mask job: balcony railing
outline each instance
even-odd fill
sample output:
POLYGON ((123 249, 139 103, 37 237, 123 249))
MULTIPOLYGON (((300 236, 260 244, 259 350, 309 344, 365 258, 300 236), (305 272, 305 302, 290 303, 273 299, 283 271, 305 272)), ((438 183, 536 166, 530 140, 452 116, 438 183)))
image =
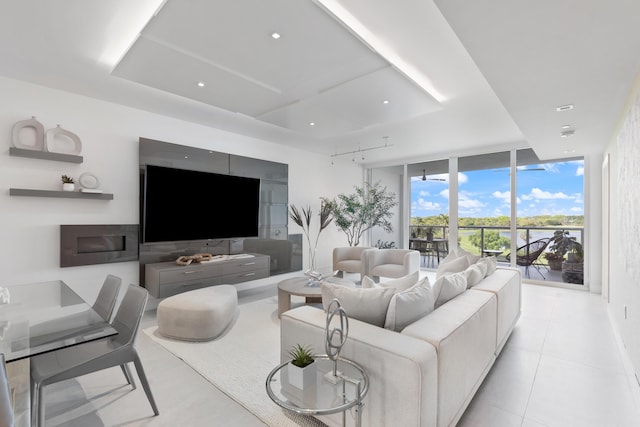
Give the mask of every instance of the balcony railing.
MULTIPOLYGON (((510 254, 511 233, 509 227, 493 226, 460 226, 458 232, 458 244, 464 249, 477 255, 492 255, 497 256, 497 262, 504 264, 510 264, 505 255, 510 254), (474 240, 478 243, 475 245, 471 244, 469 237, 480 234, 474 240), (496 239, 495 231, 502 239, 496 239)), ((575 241, 583 245, 584 239, 584 227, 556 226, 548 226, 546 227, 517 227, 517 248, 543 238, 553 238, 555 231, 560 230, 568 231, 570 237, 575 237, 575 241)), ((528 269, 527 273, 530 279, 575 283, 582 283, 582 263, 578 266, 562 265, 565 270, 573 268, 579 269, 579 274, 572 271, 558 271, 550 269, 544 254, 538 258, 537 263, 544 271, 532 268, 528 269)), ((448 238, 448 226, 444 225, 433 226, 411 225, 410 234, 412 240, 448 238)), ((552 241, 547 247, 545 252, 550 252, 549 248, 553 243, 552 241)), ((431 265, 437 268, 437 264, 432 261, 431 265)))

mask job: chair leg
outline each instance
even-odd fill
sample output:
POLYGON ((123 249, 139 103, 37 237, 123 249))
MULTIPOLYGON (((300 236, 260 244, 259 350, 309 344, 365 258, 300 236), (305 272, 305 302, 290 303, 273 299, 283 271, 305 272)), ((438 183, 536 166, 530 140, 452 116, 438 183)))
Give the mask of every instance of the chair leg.
POLYGON ((137 373, 147 397, 155 415, 160 415, 154 399, 148 382, 140 359, 136 351, 134 358, 134 364, 136 368, 137 373))
POLYGON ((131 385, 133 389, 137 388, 133 377, 127 363, 125 363, 121 365, 120 366, 129 385, 131 385))
POLYGON ((44 393, 44 388, 41 384, 37 383, 32 380, 31 383, 31 427, 45 427, 45 416, 44 393))

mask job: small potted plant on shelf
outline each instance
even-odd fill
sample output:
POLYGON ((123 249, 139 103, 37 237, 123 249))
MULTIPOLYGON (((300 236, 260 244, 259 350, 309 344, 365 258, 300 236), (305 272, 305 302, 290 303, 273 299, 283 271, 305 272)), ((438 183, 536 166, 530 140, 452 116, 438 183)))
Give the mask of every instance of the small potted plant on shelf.
POLYGON ((289 352, 291 359, 290 363, 288 365, 288 374, 289 384, 299 389, 303 389, 310 386, 316 379, 315 359, 311 350, 308 346, 307 347, 297 343, 289 352))
POLYGON ((61 175, 62 184, 63 182, 62 187, 63 191, 74 191, 75 189, 74 179, 72 177, 65 175, 61 175))

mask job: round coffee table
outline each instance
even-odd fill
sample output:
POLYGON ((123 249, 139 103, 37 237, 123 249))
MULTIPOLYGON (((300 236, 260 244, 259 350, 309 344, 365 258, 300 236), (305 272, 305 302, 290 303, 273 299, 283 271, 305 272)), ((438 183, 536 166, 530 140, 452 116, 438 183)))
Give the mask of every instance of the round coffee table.
MULTIPOLYGON (((296 277, 283 280, 278 283, 278 318, 284 312, 291 309, 291 296, 293 295, 305 297, 305 303, 309 304, 322 303, 321 292, 320 285, 311 285, 308 277, 304 277, 296 277)), ((321 280, 346 287, 355 288, 355 283, 347 279, 331 276, 321 280)))

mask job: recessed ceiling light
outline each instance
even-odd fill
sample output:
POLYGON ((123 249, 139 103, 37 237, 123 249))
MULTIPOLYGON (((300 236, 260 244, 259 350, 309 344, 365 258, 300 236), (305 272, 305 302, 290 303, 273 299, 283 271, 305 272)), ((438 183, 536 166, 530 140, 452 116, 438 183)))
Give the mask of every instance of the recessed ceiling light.
POLYGON ((277 40, 278 39, 282 36, 279 33, 275 32, 274 31, 271 35, 272 38, 277 40))
POLYGON ((573 104, 567 104, 565 105, 564 105, 556 107, 556 109, 558 112, 571 110, 575 107, 574 106, 573 104))
POLYGON ((561 126, 561 129, 567 129, 571 128, 571 125, 567 125, 569 124, 561 126))
POLYGON ((384 104, 388 104, 391 102, 388 100, 383 100, 382 103, 384 104))
POLYGON ((575 153, 576 150, 574 149, 570 149, 572 150, 565 150, 564 149, 563 154, 568 154, 575 153))
POLYGON ((309 126, 315 126, 315 122, 309 122, 309 126))
POLYGON ((576 133, 575 132, 574 130, 568 130, 561 132, 561 135, 559 135, 563 138, 567 138, 572 136, 576 133))
POLYGON ((203 82, 199 82, 198 81, 197 86, 202 87, 206 86, 205 85, 205 83, 203 82))

